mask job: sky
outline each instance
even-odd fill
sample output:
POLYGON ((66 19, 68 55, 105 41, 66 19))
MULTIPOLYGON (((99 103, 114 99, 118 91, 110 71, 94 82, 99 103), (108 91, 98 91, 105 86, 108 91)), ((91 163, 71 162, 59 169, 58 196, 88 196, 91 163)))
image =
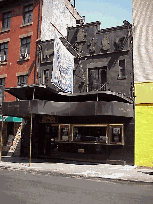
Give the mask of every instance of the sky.
POLYGON ((96 21, 100 21, 101 23, 101 30, 102 28, 106 28, 113 27, 123 25, 123 20, 127 20, 128 21, 132 24, 132 0, 75 0, 75 5, 77 10, 81 16, 85 16, 85 22, 87 23, 96 21))

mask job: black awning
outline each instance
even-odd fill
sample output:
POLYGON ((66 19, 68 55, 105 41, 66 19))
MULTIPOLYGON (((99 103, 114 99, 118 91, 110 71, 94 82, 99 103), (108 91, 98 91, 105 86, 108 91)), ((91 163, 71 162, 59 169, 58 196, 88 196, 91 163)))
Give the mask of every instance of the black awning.
POLYGON ((123 95, 124 94, 119 94, 115 92, 109 91, 91 91, 89 92, 77 93, 71 94, 63 93, 59 93, 63 96, 65 96, 69 97, 69 102, 76 102, 93 101, 104 101, 108 102, 115 101, 127 103, 133 104, 134 100, 133 102, 132 98, 128 98, 123 95))
POLYGON ((51 101, 52 100, 58 95, 58 92, 53 89, 49 87, 47 87, 44 85, 23 85, 25 86, 21 86, 15 87, 7 88, 4 90, 17 98, 21 100, 30 100, 34 99, 47 100, 51 101))
POLYGON ((74 102, 57 102, 41 100, 36 99, 36 100, 17 101, 7 102, 3 102, 2 105, 2 111, 3 115, 7 116, 26 117, 30 116, 31 112, 33 114, 41 114, 59 116, 102 116, 107 115, 111 116, 130 117, 134 117, 134 113, 133 104, 111 101, 113 102, 96 101, 74 102))
POLYGON ((5 91, 9 93, 17 98, 21 100, 30 100, 35 99, 52 101, 59 102, 76 102, 95 101, 104 101, 108 102, 115 101, 127 103, 133 103, 133 100, 130 98, 125 97, 123 94, 119 94, 111 91, 95 91, 79 93, 70 94, 57 91, 54 89, 47 86, 39 85, 27 85, 19 87, 14 87, 5 89, 5 91))

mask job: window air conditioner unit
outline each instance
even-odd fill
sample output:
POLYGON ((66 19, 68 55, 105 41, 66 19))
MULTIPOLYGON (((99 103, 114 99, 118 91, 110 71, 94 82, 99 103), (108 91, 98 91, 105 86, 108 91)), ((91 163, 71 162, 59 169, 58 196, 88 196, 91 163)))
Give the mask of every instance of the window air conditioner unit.
POLYGON ((21 51, 20 55, 20 59, 27 59, 29 56, 27 52, 27 48, 22 48, 21 51))
POLYGON ((23 59, 27 59, 29 57, 28 53, 23 52, 23 53, 20 54, 20 58, 23 59))
POLYGON ((2 62, 6 61, 6 55, 0 55, 0 62, 2 62))

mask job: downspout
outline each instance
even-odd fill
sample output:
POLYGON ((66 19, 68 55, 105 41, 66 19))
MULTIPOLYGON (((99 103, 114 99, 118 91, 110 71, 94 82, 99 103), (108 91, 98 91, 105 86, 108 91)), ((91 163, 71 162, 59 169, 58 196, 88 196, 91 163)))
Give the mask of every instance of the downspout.
MULTIPOLYGON (((40 26, 41 12, 41 1, 43 0, 39 0, 39 7, 38 22, 37 37, 38 40, 40 37, 40 26)), ((36 45, 36 50, 35 65, 35 69, 34 84, 38 83, 37 82, 37 75, 36 77, 37 73, 38 59, 37 58, 38 54, 37 47, 37 42, 36 45)), ((39 67, 38 68, 39 70, 39 67)))

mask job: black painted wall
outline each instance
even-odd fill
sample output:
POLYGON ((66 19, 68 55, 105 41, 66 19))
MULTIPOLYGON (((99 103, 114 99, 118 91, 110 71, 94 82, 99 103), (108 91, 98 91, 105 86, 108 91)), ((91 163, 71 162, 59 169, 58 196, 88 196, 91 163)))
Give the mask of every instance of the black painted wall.
MULTIPOLYGON (((89 117, 82 116, 80 117, 58 116, 56 120, 60 124, 124 124, 124 145, 106 144, 85 144, 81 142, 74 142, 76 143, 71 142, 67 143, 63 142, 59 142, 58 154, 62 157, 66 156, 69 157, 80 158, 84 159, 94 157, 95 160, 99 159, 99 162, 110 160, 119 160, 126 161, 127 164, 134 164, 134 126, 135 128, 134 122, 134 118, 129 118, 113 116, 87 116, 89 117), (84 154, 78 153, 78 149, 84 149, 84 154)), ((42 123, 42 119, 43 115, 36 115, 33 119, 33 123, 32 146, 32 157, 38 157, 43 154, 43 147, 44 139, 45 135, 44 128, 45 123, 42 123)), ((21 156, 29 156, 29 152, 30 124, 30 119, 26 118, 23 126, 22 135, 22 139, 21 156)))
MULTIPOLYGON (((105 91, 110 91, 123 94, 126 98, 133 98, 134 77, 133 72, 133 67, 132 36, 131 25, 126 21, 124 21, 124 25, 100 30, 100 22, 89 23, 82 26, 68 28, 68 34, 67 39, 76 51, 73 50, 65 40, 61 38, 62 42, 75 57, 74 78, 74 93, 90 91, 89 71, 93 69, 106 69, 106 87, 105 91), (119 77, 119 60, 125 60, 125 77, 119 77)), ((80 117, 58 116, 58 123, 65 124, 124 124, 124 145, 113 145, 91 144, 91 145, 71 143, 59 143, 59 154, 64 155, 69 157, 96 158, 100 160, 124 160, 129 164, 134 164, 134 131, 135 123, 134 118, 121 117, 115 116, 108 116, 82 116, 80 117), (78 148, 85 148, 85 154, 78 154, 78 148)), ((53 40, 40 42, 41 50, 40 65, 38 75, 40 84, 44 84, 43 77, 44 70, 49 70, 49 77, 47 86, 57 90, 51 83, 52 72, 53 68, 54 44, 53 40)), ((39 130, 35 131, 33 136, 36 140, 37 135, 40 141, 43 134, 39 129, 39 124, 35 122, 35 129, 39 130)))
MULTIPOLYGON (((107 68, 106 85, 106 91, 111 91, 123 94, 127 97, 133 97, 133 82, 134 78, 133 74, 132 55, 133 55, 132 48, 132 36, 131 25, 126 20, 123 26, 108 28, 100 30, 100 22, 95 22, 86 24, 82 26, 72 27, 68 28, 68 33, 67 40, 71 43, 72 47, 66 42, 66 40, 61 38, 61 40, 67 48, 75 57, 74 80, 74 93, 90 91, 89 85, 90 87, 89 73, 91 69, 98 68, 107 68), (125 77, 119 77, 119 60, 125 60, 125 77), (81 56, 78 58, 77 56, 81 56), (73 51, 72 46, 74 49, 73 51)), ((49 69, 49 81, 48 86, 53 87, 51 84, 51 79, 53 67, 54 41, 50 40, 51 41, 40 42, 42 51, 41 52, 41 61, 39 71, 39 83, 43 83, 43 74, 44 70, 49 69)))

